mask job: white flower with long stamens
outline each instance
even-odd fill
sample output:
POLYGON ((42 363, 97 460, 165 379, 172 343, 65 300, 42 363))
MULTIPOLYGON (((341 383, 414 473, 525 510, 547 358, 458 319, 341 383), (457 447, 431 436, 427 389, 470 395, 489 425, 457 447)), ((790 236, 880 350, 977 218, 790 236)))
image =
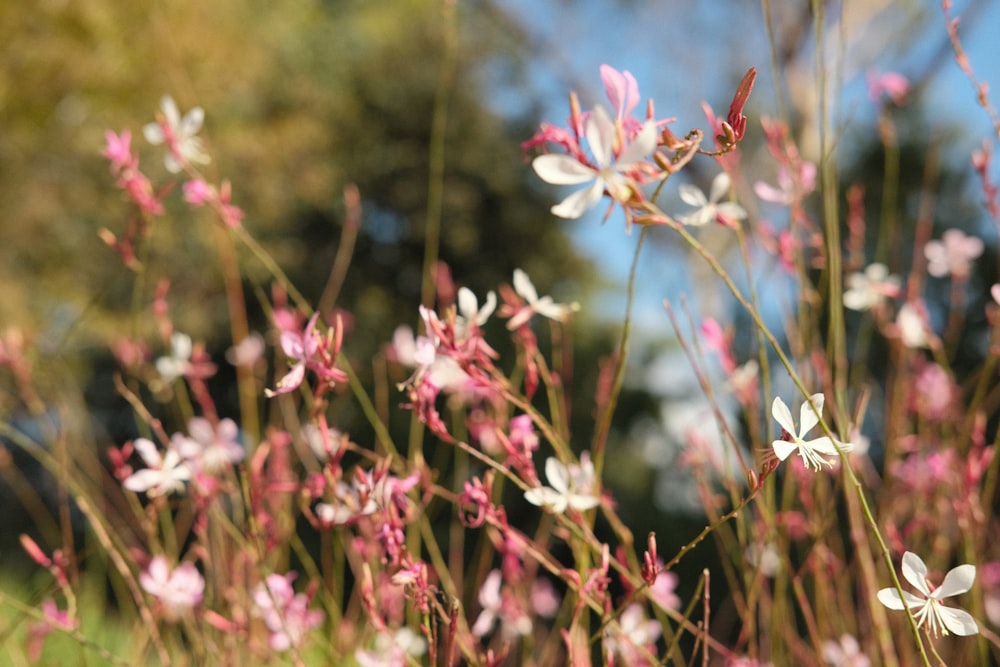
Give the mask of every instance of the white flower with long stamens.
POLYGON ((945 606, 940 600, 966 592, 972 587, 976 573, 976 567, 970 564, 961 565, 949 571, 940 586, 934 587, 927 579, 927 567, 921 558, 912 552, 906 552, 902 559, 902 572, 905 579, 921 593, 921 597, 903 590, 902 597, 896 588, 887 588, 879 590, 877 597, 884 606, 895 610, 912 609, 918 627, 926 627, 926 631, 933 636, 946 635, 950 633, 961 636, 968 636, 978 634, 979 630, 977 623, 970 614, 960 609, 945 606))
POLYGON ((630 200, 636 184, 626 173, 652 154, 657 144, 656 124, 652 121, 646 121, 632 142, 624 148, 616 158, 614 152, 614 147, 617 131, 615 123, 601 106, 596 106, 587 118, 585 133, 596 167, 583 163, 568 155, 558 154, 541 155, 533 160, 532 165, 539 177, 550 184, 559 185, 578 185, 593 181, 589 187, 572 194, 551 209, 552 214, 563 218, 575 219, 580 217, 600 200, 606 190, 614 201, 623 202, 630 200))
POLYGON ((823 456, 838 456, 838 447, 846 452, 854 447, 851 443, 835 443, 828 435, 806 441, 804 436, 817 425, 823 409, 825 398, 823 394, 818 393, 811 396, 800 408, 800 425, 797 435, 790 410, 780 397, 776 397, 772 405, 772 415, 781 426, 787 437, 772 442, 772 447, 776 456, 783 461, 797 450, 805 465, 817 471, 824 465, 832 467, 833 463, 823 456))
POLYGON ((722 198, 726 196, 731 186, 731 180, 726 172, 721 172, 713 180, 708 197, 697 187, 686 183, 679 186, 679 195, 681 200, 697 209, 691 213, 677 217, 681 223, 688 226, 703 226, 714 221, 718 221, 729 226, 734 226, 735 221, 742 220, 748 216, 746 210, 738 204, 731 202, 721 202, 722 198))
POLYGON ((539 487, 531 489, 525 493, 525 499, 537 506, 547 506, 555 513, 562 513, 569 507, 582 511, 592 509, 600 504, 600 498, 594 495, 593 491, 596 475, 588 454, 584 452, 579 465, 572 464, 568 466, 551 456, 547 459, 545 467, 546 477, 552 487, 539 487))

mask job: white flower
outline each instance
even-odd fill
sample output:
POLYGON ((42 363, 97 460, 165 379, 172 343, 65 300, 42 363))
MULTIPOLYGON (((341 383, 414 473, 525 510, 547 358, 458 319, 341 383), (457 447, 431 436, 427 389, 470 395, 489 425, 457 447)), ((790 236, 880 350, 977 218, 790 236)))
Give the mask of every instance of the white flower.
POLYGON ((191 357, 193 349, 192 339, 186 334, 179 332, 174 332, 171 336, 171 344, 170 355, 158 358, 155 363, 156 368, 165 383, 169 384, 186 373, 191 369, 191 357))
POLYGON ((652 154, 657 144, 656 127, 654 121, 646 121, 630 145, 626 146, 616 159, 613 150, 616 133, 615 123, 601 106, 596 106, 587 118, 585 132, 590 149, 597 167, 582 163, 571 156, 560 154, 541 155, 533 160, 532 165, 539 177, 550 184, 561 185, 576 185, 594 181, 590 187, 575 192, 551 209, 553 214, 568 219, 578 218, 600 200, 605 190, 616 201, 623 202, 629 199, 635 184, 625 173, 652 154))
POLYGON ((235 422, 228 418, 221 420, 216 428, 209 420, 202 417, 193 417, 188 424, 188 436, 178 432, 171 439, 171 448, 176 450, 192 469, 213 475, 227 469, 243 460, 246 453, 244 449, 237 441, 239 430, 235 422))
POLYGON ((888 298, 894 298, 900 294, 900 278, 894 275, 890 275, 886 266, 879 263, 874 263, 865 268, 864 273, 853 273, 848 276, 846 282, 848 287, 843 296, 843 305, 850 309, 860 311, 867 310, 888 298))
POLYGON ((601 499, 593 494, 596 474, 588 453, 583 453, 579 465, 572 464, 568 466, 551 456, 547 459, 545 467, 546 476, 551 487, 540 487, 531 489, 524 494, 527 501, 537 506, 547 506, 555 513, 562 513, 569 507, 583 511, 591 509, 599 505, 601 499))
POLYGON ((154 145, 166 144, 168 151, 164 159, 166 169, 172 173, 179 173, 187 163, 206 164, 211 160, 203 150, 201 140, 196 135, 203 125, 204 113, 202 107, 195 107, 182 117, 172 97, 164 96, 161 101, 162 115, 157 123, 150 123, 144 126, 143 133, 148 142, 154 145))
POLYGON ((880 602, 890 609, 899 610, 906 608, 914 610, 914 617, 919 627, 928 626, 927 631, 933 636, 946 635, 950 632, 960 636, 967 636, 977 634, 979 630, 976 622, 971 615, 962 610, 943 605, 941 599, 964 593, 970 589, 975 579, 976 567, 970 564, 961 565, 949 571, 939 587, 932 586, 927 579, 927 567, 920 557, 911 552, 906 552, 902 559, 902 572, 905 579, 921 593, 922 598, 903 590, 902 597, 896 588, 886 588, 879 591, 877 595, 880 602))
POLYGON ((818 393, 811 396, 809 400, 803 403, 800 409, 800 427, 797 435, 790 410, 780 397, 776 397, 772 405, 772 415, 791 440, 780 439, 772 442, 772 448, 779 459, 783 461, 792 453, 797 450, 806 466, 818 472, 822 465, 833 466, 832 461, 825 459, 822 455, 837 456, 837 445, 843 450, 849 450, 854 446, 850 443, 835 443, 827 435, 811 440, 804 440, 805 435, 817 425, 819 421, 817 414, 822 413, 825 399, 824 394, 818 393))
POLYGON ((134 441, 134 447, 148 467, 135 472, 123 481, 123 487, 136 492, 146 492, 150 498, 183 490, 186 481, 190 480, 192 472, 189 466, 183 461, 179 451, 169 446, 162 457, 153 441, 143 438, 139 438, 134 441))
POLYGON ((606 630, 606 646, 608 653, 620 655, 626 663, 646 664, 643 654, 639 649, 647 647, 656 642, 662 631, 659 621, 649 619, 641 605, 633 603, 620 616, 617 628, 606 630))
POLYGON ((902 344, 910 348, 924 348, 929 347, 931 341, 930 328, 923 315, 922 308, 907 302, 900 309, 897 315, 896 325, 902 344))
POLYGON ((747 218, 747 211, 737 204, 730 202, 719 202, 729 192, 731 184, 730 178, 726 172, 721 172, 714 179, 712 183, 710 193, 708 197, 698 188, 690 184, 681 184, 679 188, 679 197, 686 203, 697 208, 694 212, 679 217, 678 219, 682 224, 692 226, 702 226, 717 220, 722 221, 726 220, 730 221, 741 220, 747 218))
POLYGON ((828 640, 823 643, 822 648, 823 660, 832 667, 871 667, 870 659, 862 653, 861 648, 856 638, 848 634, 843 634, 838 641, 828 640))
POLYGON ((456 328, 460 333, 459 338, 465 337, 470 326, 482 327, 493 313, 497 304, 496 294, 491 290, 487 295, 486 303, 479 309, 478 299, 470 289, 463 287, 458 290, 458 316, 456 320, 456 328))
POLYGON ((508 330, 515 330, 528 321, 536 313, 557 321, 565 321, 571 313, 579 309, 579 305, 575 303, 567 304, 561 304, 555 303, 551 296, 539 297, 533 284, 525 272, 520 269, 515 269, 513 276, 513 285, 516 292, 527 302, 527 306, 520 309, 510 318, 507 324, 508 330))

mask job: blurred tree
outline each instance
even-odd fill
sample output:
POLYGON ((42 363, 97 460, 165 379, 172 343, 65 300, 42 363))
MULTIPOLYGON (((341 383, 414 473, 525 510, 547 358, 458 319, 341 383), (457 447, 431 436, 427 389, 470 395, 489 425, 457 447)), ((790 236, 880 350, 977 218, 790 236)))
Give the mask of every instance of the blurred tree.
MULTIPOLYGON (((364 213, 353 263, 337 306, 355 315, 348 346, 357 360, 369 356, 398 323, 416 320, 430 184, 432 118, 439 95, 446 106, 440 258, 451 267, 455 280, 483 294, 522 266, 546 292, 556 280, 580 277, 582 265, 546 209, 548 203, 517 150, 538 117, 521 124, 499 113, 500 95, 518 91, 530 52, 516 24, 492 1, 458 3, 453 60, 446 61, 448 3, 329 1, 267 3, 226 0, 208 3, 186 0, 142 6, 113 0, 75 3, 52 0, 27 8, 8 2, 0 10, 0 174, 0 207, 6 216, 0 231, 1 322, 30 321, 59 352, 102 347, 126 330, 133 280, 96 233, 103 226, 120 231, 131 211, 118 194, 100 154, 105 128, 130 128, 145 170, 156 179, 165 176, 158 155, 141 137, 141 124, 152 120, 162 93, 173 94, 182 112, 198 104, 206 110, 205 140, 214 159, 206 173, 233 181, 233 201, 247 212, 245 227, 264 244, 307 297, 315 303, 325 286, 340 236, 343 187, 351 182, 359 186, 364 213)), ((225 344, 227 311, 209 216, 192 215, 173 192, 167 218, 155 222, 150 238, 143 297, 147 302, 159 277, 171 279, 170 303, 179 328, 210 340, 216 349, 225 344)), ((245 265, 255 280, 263 277, 252 258, 245 265)))

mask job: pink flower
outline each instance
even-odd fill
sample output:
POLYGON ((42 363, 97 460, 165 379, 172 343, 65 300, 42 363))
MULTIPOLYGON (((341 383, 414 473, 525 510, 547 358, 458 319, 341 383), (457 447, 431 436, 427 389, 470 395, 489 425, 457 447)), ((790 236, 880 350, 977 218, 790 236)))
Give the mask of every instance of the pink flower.
POLYGON ((881 101, 883 95, 888 96, 896 105, 900 105, 904 102, 909 89, 909 80, 904 76, 895 72, 886 72, 879 74, 870 71, 867 76, 868 84, 868 94, 871 100, 877 103, 881 101))
POLYGON ((336 357, 340 349, 339 333, 342 327, 337 327, 338 337, 331 339, 323 339, 315 329, 315 324, 320 314, 316 313, 311 318, 302 332, 292 331, 281 331, 281 346, 286 358, 295 362, 285 376, 279 380, 274 390, 265 389, 265 394, 269 397, 290 392, 302 385, 307 367, 313 370, 324 384, 331 386, 336 382, 343 382, 348 379, 343 370, 335 368, 336 357))
POLYGON ((600 75, 608 98, 615 113, 615 118, 627 135, 631 137, 642 129, 643 123, 630 115, 640 101, 638 82, 628 70, 620 72, 609 65, 603 64, 600 68, 600 75))
POLYGON ((127 129, 116 135, 113 131, 109 130, 105 132, 106 148, 103 154, 111 163, 112 173, 116 174, 126 170, 135 169, 138 167, 138 159, 132 155, 130 146, 131 138, 131 132, 127 129))
POLYGON ((823 658, 826 663, 833 667, 871 667, 870 659, 863 653, 857 639, 850 635, 845 634, 840 637, 839 641, 824 641, 822 648, 823 658))
POLYGON ((472 628, 472 633, 478 637, 482 637, 490 633, 499 619, 503 621, 503 632, 505 636, 511 637, 530 634, 532 627, 532 622, 509 595, 504 595, 502 590, 503 578, 500 570, 492 570, 488 575, 480 590, 478 599, 482 609, 472 628))
POLYGON ((801 162, 797 178, 793 178, 792 173, 786 165, 779 166, 777 177, 778 183, 777 188, 762 181, 757 181, 754 185, 754 191, 761 200, 785 206, 790 205, 815 190, 816 166, 810 162, 801 162))
MULTIPOLYGON (((665 609, 679 610, 681 606, 681 601, 675 592, 678 581, 678 577, 674 572, 662 570, 657 575, 655 581, 650 587, 650 597, 656 604, 665 609)), ((661 568, 662 564, 658 563, 661 568)))
POLYGON ((312 596, 302 593, 296 594, 290 583, 297 577, 293 571, 284 575, 272 574, 254 589, 253 596, 255 615, 262 617, 270 633, 269 644, 273 650, 281 652, 301 645, 308 632, 322 624, 325 616, 321 610, 309 610, 312 596))
POLYGON ((935 277, 944 277, 950 275, 956 279, 964 279, 968 277, 971 271, 971 262, 983 253, 984 247, 983 241, 977 237, 969 236, 957 229, 950 229, 944 232, 940 240, 934 240, 927 243, 924 249, 928 264, 928 273, 935 277))
POLYGON ((155 497, 183 491, 186 482, 191 479, 192 469, 183 461, 179 451, 169 446, 162 457, 154 442, 144 438, 139 438, 134 441, 134 447, 148 467, 135 472, 123 481, 123 487, 135 492, 146 492, 149 497, 155 497))
POLYGON ((31 625, 28 631, 27 646, 28 659, 37 664, 41 657, 47 635, 55 630, 70 631, 75 630, 79 625, 78 619, 71 617, 68 610, 59 610, 55 601, 49 597, 40 604, 44 620, 31 625))
POLYGON ((851 273, 846 280, 847 289, 843 296, 843 303, 846 308, 859 311, 867 310, 887 300, 898 297, 901 293, 901 282, 898 276, 890 275, 887 267, 879 263, 874 263, 865 268, 864 273, 851 273))
POLYGON ((193 563, 187 562, 181 564, 171 571, 164 556, 156 556, 150 562, 146 570, 139 575, 139 580, 143 589, 157 599, 167 621, 177 621, 189 611, 200 604, 203 597, 205 581, 193 563))
POLYGON ((212 187, 207 184, 203 179, 194 179, 185 182, 182 187, 185 201, 195 206, 200 206, 211 203, 215 198, 215 193, 212 187))

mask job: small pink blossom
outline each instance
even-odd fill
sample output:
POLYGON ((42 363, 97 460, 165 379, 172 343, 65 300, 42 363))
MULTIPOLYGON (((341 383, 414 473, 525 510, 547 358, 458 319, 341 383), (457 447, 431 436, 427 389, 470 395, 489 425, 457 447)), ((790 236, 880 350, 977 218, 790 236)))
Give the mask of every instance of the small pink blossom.
POLYGON ((199 178, 187 181, 182 186, 185 201, 195 206, 202 206, 211 203, 216 197, 214 189, 203 180, 199 178))
POLYGON ((889 299, 897 298, 901 293, 901 282, 898 276, 890 275, 887 267, 879 263, 874 263, 865 268, 864 273, 851 273, 846 280, 847 289, 843 296, 843 303, 846 308, 859 311, 867 310, 889 299))
POLYGON ((472 628, 472 633, 478 637, 482 637, 491 632, 498 620, 502 622, 502 632, 508 638, 531 633, 532 623, 530 619, 520 608, 514 599, 502 589, 503 577, 500 570, 492 570, 488 575, 480 590, 478 599, 482 609, 472 628))
POLYGON ((124 171, 138 168, 138 158, 131 153, 131 132, 127 129, 116 135, 112 130, 105 131, 106 147, 102 155, 111 162, 112 173, 117 174, 124 171))
POLYGON ((816 165, 804 160, 799 166, 798 173, 795 179, 787 166, 783 165, 779 167, 777 175, 777 187, 762 181, 757 181, 754 185, 754 191, 761 200, 781 205, 788 206, 809 194, 815 189, 816 173, 816 165))
POLYGON ((934 277, 945 277, 949 275, 956 279, 966 279, 970 275, 972 262, 982 254, 984 249, 984 243, 980 238, 967 235, 959 229, 949 229, 943 233, 941 239, 929 241, 924 249, 928 263, 927 272, 934 277))
POLYGON ((139 575, 139 580, 143 589, 157 599, 166 619, 172 622, 179 620, 188 612, 201 603, 204 591, 205 581, 194 565, 188 561, 171 570, 165 557, 156 555, 150 562, 146 570, 139 575))
POLYGON ((283 576, 276 574, 269 575, 264 582, 258 585, 253 591, 254 613, 263 619, 269 631, 269 644, 273 650, 281 652, 300 646, 309 632, 323 623, 325 616, 324 611, 308 609, 313 595, 302 593, 295 593, 291 583, 297 576, 293 571, 283 576))
POLYGON ((60 610, 54 599, 48 598, 41 603, 41 609, 44 619, 31 625, 28 631, 27 644, 27 653, 29 660, 36 664, 40 661, 46 638, 52 632, 56 630, 69 631, 76 630, 79 626, 79 619, 70 616, 68 610, 60 610))
POLYGON ((909 90, 909 80, 899 73, 890 71, 881 73, 869 72, 867 76, 868 84, 868 94, 870 99, 878 104, 884 95, 890 98, 898 106, 904 103, 909 90))
POLYGON ((832 667, 871 667, 871 661, 862 651, 856 638, 847 634, 843 634, 838 641, 826 640, 821 647, 824 661, 832 667))

